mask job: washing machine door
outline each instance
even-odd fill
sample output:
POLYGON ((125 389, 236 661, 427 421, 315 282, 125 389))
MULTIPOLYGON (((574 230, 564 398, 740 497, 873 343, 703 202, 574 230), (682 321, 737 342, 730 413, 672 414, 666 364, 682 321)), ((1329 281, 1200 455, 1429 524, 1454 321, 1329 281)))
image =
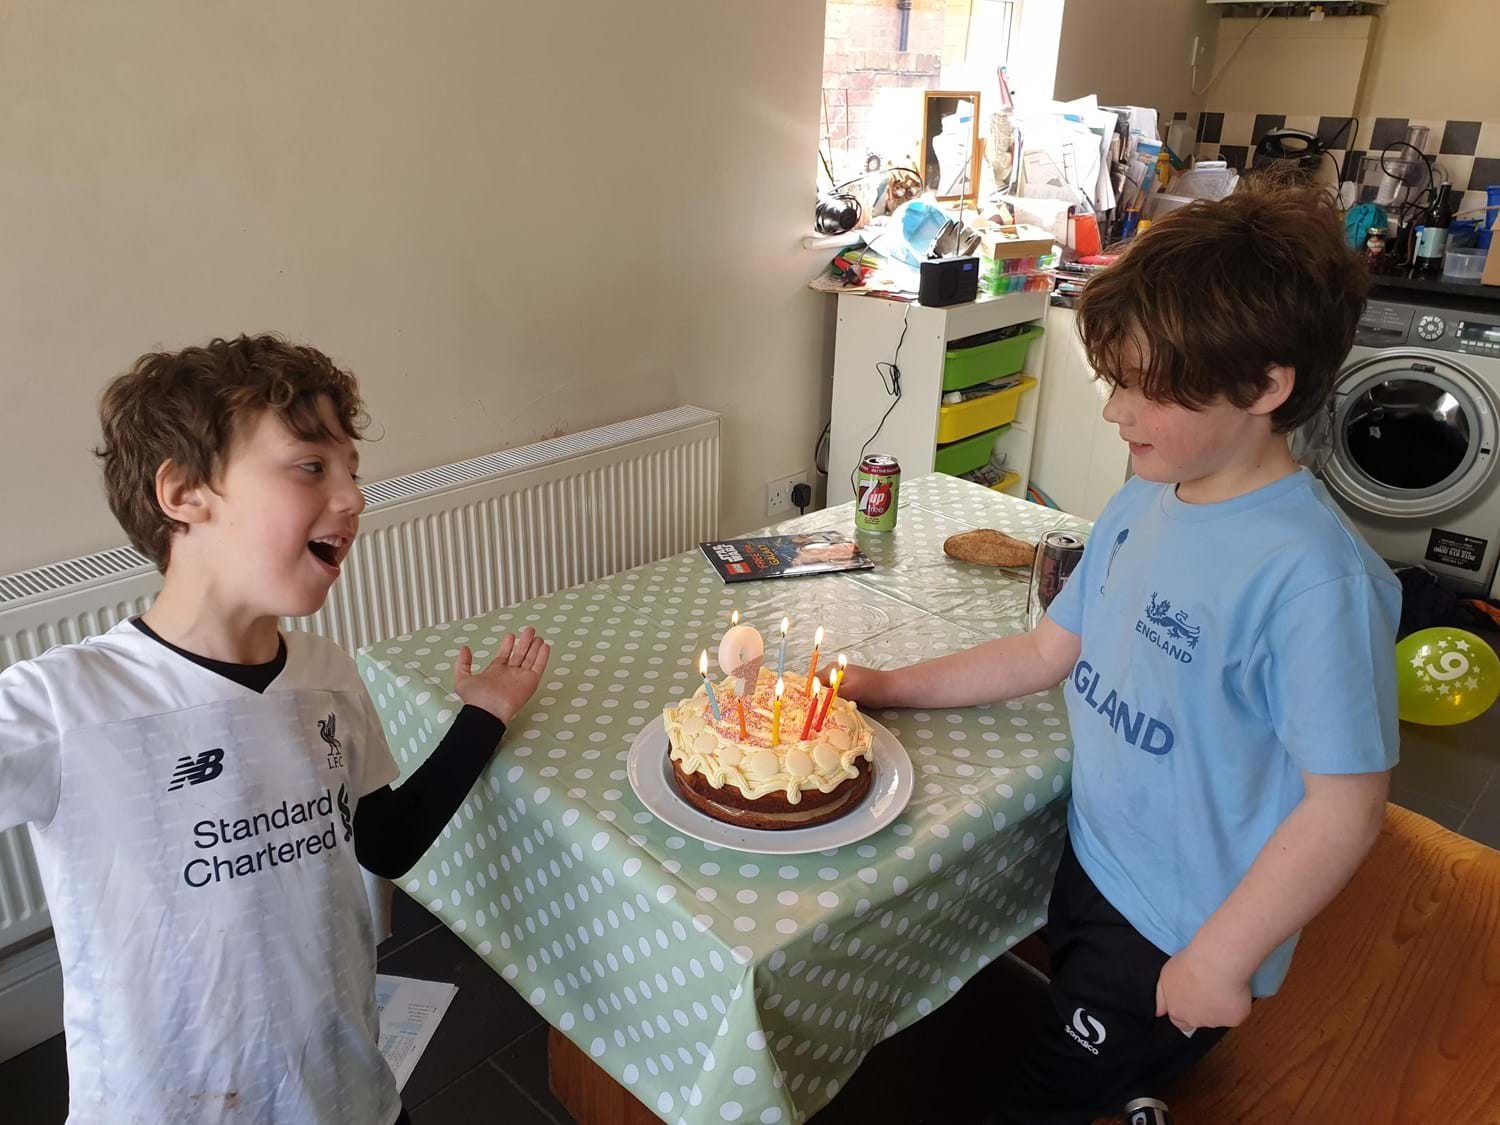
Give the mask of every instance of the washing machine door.
POLYGON ((1490 388, 1469 369, 1437 353, 1385 351, 1347 367, 1337 383, 1331 414, 1331 454, 1324 469, 1326 483, 1348 501, 1371 513, 1395 517, 1425 518, 1456 508, 1486 484, 1495 468, 1497 406, 1490 388))

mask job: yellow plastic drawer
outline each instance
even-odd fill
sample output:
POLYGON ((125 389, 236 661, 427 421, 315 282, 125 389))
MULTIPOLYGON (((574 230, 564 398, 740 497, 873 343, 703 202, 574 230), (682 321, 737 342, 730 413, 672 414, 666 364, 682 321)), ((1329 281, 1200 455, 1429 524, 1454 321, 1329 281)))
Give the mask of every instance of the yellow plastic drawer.
POLYGON ((941 444, 957 441, 976 433, 1012 422, 1017 414, 1021 395, 1037 384, 1035 378, 1023 375, 1016 386, 959 403, 941 406, 936 441, 941 444))

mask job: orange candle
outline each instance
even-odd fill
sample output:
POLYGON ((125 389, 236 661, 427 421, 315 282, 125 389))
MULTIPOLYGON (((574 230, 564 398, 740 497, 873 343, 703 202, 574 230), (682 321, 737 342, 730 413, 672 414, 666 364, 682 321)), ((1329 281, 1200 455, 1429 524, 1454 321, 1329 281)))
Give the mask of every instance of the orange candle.
POLYGON ((817 674, 821 646, 824 636, 824 629, 820 624, 815 632, 815 640, 807 683, 804 690, 804 695, 810 695, 812 688, 812 684, 817 674))
POLYGON ((785 688, 783 678, 778 678, 775 688, 775 695, 773 711, 773 721, 771 743, 772 748, 778 746, 780 742, 780 729, 783 697, 785 688))
POLYGON ((812 684, 812 692, 810 696, 805 721, 800 736, 800 741, 806 741, 812 733, 815 719, 818 713, 818 704, 822 686, 820 681, 815 678, 812 684))
POLYGON ((748 741, 748 732, 744 707, 742 698, 737 698, 736 703, 738 711, 738 717, 741 741, 748 741))
POLYGON ((847 666, 847 659, 843 653, 838 656, 838 668, 832 679, 832 683, 821 713, 814 730, 821 731, 843 680, 847 666))

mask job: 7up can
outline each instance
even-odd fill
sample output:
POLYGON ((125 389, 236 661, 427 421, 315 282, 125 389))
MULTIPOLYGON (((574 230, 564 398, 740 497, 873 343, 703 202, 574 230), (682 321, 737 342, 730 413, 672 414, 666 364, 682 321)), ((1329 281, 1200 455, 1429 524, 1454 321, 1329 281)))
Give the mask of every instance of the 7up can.
POLYGON ((890 532, 896 528, 900 479, 900 467, 896 458, 890 455, 872 454, 863 459, 858 468, 855 487, 856 499, 855 526, 858 531, 890 532))

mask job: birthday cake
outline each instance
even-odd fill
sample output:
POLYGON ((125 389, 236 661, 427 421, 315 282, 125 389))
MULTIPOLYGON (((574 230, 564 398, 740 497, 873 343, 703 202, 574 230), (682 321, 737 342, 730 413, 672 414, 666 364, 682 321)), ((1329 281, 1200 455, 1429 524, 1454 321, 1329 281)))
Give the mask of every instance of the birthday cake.
POLYGON ((708 816, 738 826, 759 829, 799 829, 834 819, 855 809, 870 788, 872 731, 851 701, 807 691, 800 680, 784 684, 778 715, 775 672, 758 666, 742 679, 727 675, 712 692, 706 683, 692 696, 663 710, 673 775, 682 798, 708 816))

